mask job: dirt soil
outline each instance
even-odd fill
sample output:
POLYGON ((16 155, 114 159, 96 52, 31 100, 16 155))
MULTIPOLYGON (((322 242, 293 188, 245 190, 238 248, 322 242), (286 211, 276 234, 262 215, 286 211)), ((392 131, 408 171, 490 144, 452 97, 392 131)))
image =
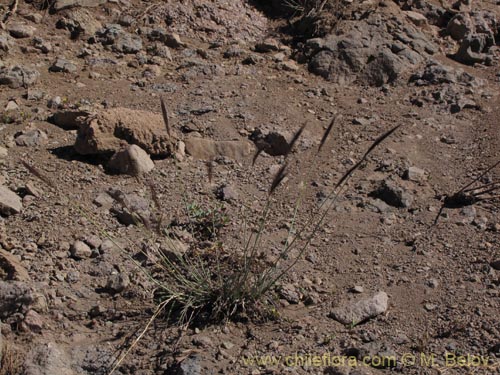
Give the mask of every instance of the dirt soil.
MULTIPOLYGON (((39 72, 39 78, 31 84, 0 84, 1 184, 22 200, 22 210, 2 210, 0 271, 0 343, 4 343, 1 374, 109 374, 118 358, 132 348, 114 374, 382 374, 392 372, 407 374, 500 374, 500 206, 493 190, 484 201, 444 208, 437 223, 433 225, 443 202, 438 197, 455 193, 500 159, 500 114, 498 46, 491 46, 492 63, 465 65, 448 57, 460 44, 444 32, 446 25, 406 19, 438 47, 434 54, 400 72, 395 80, 374 86, 361 81, 343 82, 310 73, 304 38, 292 33, 287 20, 273 17, 264 6, 245 1, 55 1, 61 7, 68 3, 96 5, 49 11, 36 2, 21 1, 0 32, 0 74, 16 64, 39 72), (303 223, 331 191, 340 177, 359 160, 377 137, 397 125, 402 126, 370 155, 349 181, 303 257, 264 301, 262 309, 274 313, 181 328, 157 317, 135 346, 134 341, 147 325, 155 310, 154 285, 141 269, 155 266, 136 257, 152 237, 146 228, 118 220, 109 189, 146 199, 145 214, 155 216, 151 184, 157 192, 165 224, 185 220, 185 206, 196 202, 201 208, 222 205, 229 220, 218 236, 225 253, 239 257, 245 224, 257 226, 272 178, 284 162, 284 155, 272 156, 272 146, 252 163, 252 153, 230 149, 249 146, 257 133, 276 132, 288 139, 306 122, 306 128, 288 159, 289 173, 273 199, 273 209, 259 254, 265 262, 274 259, 285 238, 304 177, 305 199, 296 221, 303 223), (110 152, 81 155, 74 148, 79 124, 77 120, 55 125, 50 115, 72 111, 97 112, 119 107, 161 115, 160 95, 168 108, 172 141, 198 137, 216 141, 238 141, 228 146, 210 146, 194 158, 180 146, 168 156, 153 155, 154 169, 138 177, 110 173, 106 167, 110 152), (415 84, 410 77, 423 72, 429 60, 473 77, 473 84, 465 86, 455 79, 439 83, 440 91, 453 90, 472 103, 450 111, 450 102, 435 100, 434 86, 415 84), (358 302, 371 304, 385 292, 389 302, 362 321, 339 322, 337 311, 354 312, 358 302), (99 28, 120 22, 122 41, 100 34, 99 28), (334 116, 338 118, 322 151, 315 155, 321 139, 334 116), (339 361, 357 357, 357 366, 324 361, 325 356, 339 361), (68 60, 61 72, 54 66, 59 57, 68 60), (390 357, 396 361, 383 367, 376 360, 390 357), (166 37, 150 31, 158 26, 166 30, 166 37), (30 173, 23 161, 36 168, 30 173), (218 190, 229 187, 221 197, 218 190), (209 179, 207 161, 212 165, 209 179), (360 365, 369 356, 368 366, 360 365)), ((400 13, 420 11, 413 1, 370 2, 370 11, 382 15, 399 7, 400 13)), ((490 11, 500 21, 498 1, 477 1, 455 12, 490 11)), ((486 173, 474 186, 500 182, 500 166, 486 173)), ((363 22, 365 15, 352 12, 349 22, 363 22)), ((214 243, 193 243, 209 253, 214 243)), ((8 5, 2 2, 0 15, 7 13, 8 5)), ((422 1, 440 8, 440 2, 422 1)))

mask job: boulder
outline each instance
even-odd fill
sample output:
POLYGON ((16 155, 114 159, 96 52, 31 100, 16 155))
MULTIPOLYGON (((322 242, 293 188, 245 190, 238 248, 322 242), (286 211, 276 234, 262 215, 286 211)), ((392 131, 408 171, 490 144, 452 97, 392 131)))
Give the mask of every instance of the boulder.
POLYGON ((80 126, 75 144, 75 150, 82 155, 96 154, 111 154, 121 150, 128 145, 133 144, 137 145, 151 155, 161 157, 169 156, 175 148, 175 139, 169 136, 161 115, 150 112, 139 110, 133 110, 125 108, 112 108, 83 118, 80 126))

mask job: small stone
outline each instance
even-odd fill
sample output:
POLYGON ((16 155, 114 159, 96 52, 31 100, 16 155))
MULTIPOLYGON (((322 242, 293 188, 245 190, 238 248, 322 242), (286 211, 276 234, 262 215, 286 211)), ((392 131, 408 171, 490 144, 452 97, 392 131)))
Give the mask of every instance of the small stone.
POLYGON ((57 72, 72 73, 77 71, 77 67, 76 64, 69 60, 62 58, 58 58, 52 65, 49 69, 49 71, 53 72, 57 72))
POLYGON ((427 303, 423 305, 425 306, 424 307, 426 311, 430 312, 436 309, 437 307, 437 305, 431 303, 427 303))
POLYGON ((344 324, 358 324, 383 313, 388 309, 388 295, 384 292, 380 292, 372 297, 361 300, 353 304, 335 308, 328 316, 344 324))
POLYGON ((84 240, 85 243, 89 245, 91 249, 95 249, 99 248, 102 244, 102 240, 96 235, 89 235, 91 236, 87 236, 84 240))
POLYGON ((114 200, 108 193, 103 192, 98 195, 93 201, 94 204, 105 209, 109 209, 112 207, 114 200))
POLYGON ((233 201, 238 199, 238 194, 236 190, 230 185, 222 185, 218 190, 217 194, 218 198, 224 201, 233 201))
POLYGON ((15 38, 28 38, 33 36, 36 30, 35 28, 29 25, 20 23, 14 23, 9 25, 7 29, 11 36, 15 38))
POLYGON ((423 14, 413 11, 406 11, 405 13, 408 18, 411 22, 417 26, 424 26, 428 24, 428 20, 427 19, 423 14))
POLYGON ((208 348, 214 345, 212 341, 208 336, 202 335, 198 335, 194 337, 192 341, 195 346, 207 348, 208 348))
POLYGON ((0 185, 0 214, 6 216, 14 214, 20 213, 23 207, 21 198, 11 190, 5 186, 0 185))
POLYGON ((279 43, 276 39, 269 38, 264 41, 260 42, 255 45, 255 50, 256 52, 265 53, 269 52, 278 51, 279 49, 279 43))
POLYGON ((127 174, 133 176, 139 176, 147 173, 154 169, 154 163, 146 151, 136 145, 131 145, 123 150, 115 153, 106 166, 110 171, 122 174, 127 174))
POLYGON ((500 271, 500 259, 499 259, 495 261, 492 261, 490 264, 490 266, 494 269, 500 271))
POLYGON ((21 325, 21 329, 25 331, 30 331, 36 333, 41 333, 43 326, 43 322, 42 318, 37 312, 33 310, 29 310, 25 315, 24 319, 21 325))
POLYGON ((413 201, 413 196, 402 187, 398 185, 393 181, 387 179, 380 182, 379 186, 370 194, 380 199, 392 206, 406 208, 410 207, 413 201))
POLYGON ((233 348, 234 346, 234 344, 233 343, 228 341, 223 341, 221 345, 223 349, 229 350, 233 348))
POLYGON ((15 111, 19 110, 19 106, 18 105, 14 100, 9 100, 5 108, 5 110, 6 112, 11 111, 15 111))
POLYGON ((412 166, 407 169, 404 174, 404 178, 411 181, 418 182, 424 181, 426 178, 426 173, 424 170, 417 167, 412 166))
POLYGON ((15 141, 18 146, 29 147, 40 146, 45 144, 48 142, 48 138, 47 134, 43 131, 38 129, 34 129, 23 132, 15 137, 15 141))
POLYGON ((21 262, 16 256, 12 254, 7 251, 0 248, 0 270, 3 274, 6 280, 29 281, 30 279, 28 272, 21 262))
POLYGON ((79 240, 76 240, 71 247, 70 252, 72 256, 73 257, 78 260, 79 260, 92 257, 92 251, 90 247, 84 242, 79 240))
POLYGON ((287 284, 283 286, 279 289, 279 293, 280 297, 284 299, 288 302, 292 304, 298 304, 300 301, 301 297, 299 293, 295 287, 291 284, 287 284))
POLYGON ((171 34, 166 34, 164 40, 165 45, 171 48, 180 48, 185 47, 185 43, 181 41, 180 37, 178 34, 174 33, 169 33, 171 34))
POLYGON ((360 294, 363 293, 364 293, 364 288, 361 286, 353 286, 355 287, 351 288, 351 292, 360 294))
POLYGON ((285 71, 294 72, 299 70, 299 66, 298 65, 295 61, 291 60, 287 60, 289 61, 285 61, 280 64, 280 68, 285 71))
POLYGON ((110 292, 114 294, 120 293, 124 291, 130 284, 130 280, 127 274, 123 273, 120 273, 116 274, 110 275, 107 281, 105 289, 110 292))

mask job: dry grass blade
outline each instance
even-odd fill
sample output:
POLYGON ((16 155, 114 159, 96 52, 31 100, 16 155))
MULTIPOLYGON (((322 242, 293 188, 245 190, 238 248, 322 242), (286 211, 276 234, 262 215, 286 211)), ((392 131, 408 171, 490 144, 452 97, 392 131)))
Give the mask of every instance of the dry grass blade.
POLYGON ((334 190, 341 186, 352 174, 366 159, 373 150, 383 141, 401 127, 401 125, 398 125, 380 136, 373 143, 360 160, 351 168, 345 173, 335 186, 334 190))
POLYGON ((56 187, 51 180, 33 166, 24 160, 21 160, 21 162, 26 169, 32 174, 41 180, 49 186, 55 189, 56 187))
POLYGON ((288 155, 292 150, 295 144, 300 137, 304 130, 307 124, 308 123, 304 123, 301 127, 294 135, 291 141, 290 141, 288 149, 285 155, 286 158, 288 155))
POLYGON ((0 343, 0 351, 2 355, 0 357, 0 375, 16 375, 21 373, 22 361, 22 355, 9 344, 7 342, 2 345, 0 343))
POLYGON ((500 160, 498 161, 486 169, 481 175, 476 178, 471 182, 462 188, 458 193, 463 192, 471 186, 476 182, 480 180, 483 177, 489 172, 499 165, 500 165, 500 160))
POLYGON ((273 193, 283 180, 286 176, 287 174, 286 167, 287 169, 287 164, 285 163, 279 170, 276 174, 273 180, 269 190, 269 195, 273 194, 273 193))
POLYGON ((168 112, 164 101, 163 97, 160 97, 161 106, 163 118, 166 128, 168 135, 171 136, 171 130, 169 122, 168 112))
POLYGON ((337 121, 340 117, 340 115, 338 116, 336 116, 332 119, 330 124, 323 135, 322 139, 321 139, 319 147, 317 152, 319 153, 326 142, 333 127, 337 121))

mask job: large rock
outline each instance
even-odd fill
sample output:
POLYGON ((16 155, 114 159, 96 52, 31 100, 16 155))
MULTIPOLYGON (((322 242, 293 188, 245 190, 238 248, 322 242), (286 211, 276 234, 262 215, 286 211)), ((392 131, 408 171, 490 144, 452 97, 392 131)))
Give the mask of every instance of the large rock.
POLYGON ((373 196, 378 198, 382 200, 389 205, 397 207, 408 208, 410 207, 413 201, 413 196, 404 188, 398 184, 391 180, 382 180, 371 194, 373 196))
POLYGON ((33 297, 30 289, 27 284, 17 281, 0 281, 0 318, 6 318, 15 313, 25 311, 33 301, 33 297))
POLYGON ((0 214, 6 216, 19 213, 23 207, 21 198, 11 190, 5 186, 0 185, 0 214))
POLYGON ((345 21, 339 24, 335 34, 331 34, 321 39, 317 38, 308 40, 305 47, 305 54, 309 59, 309 69, 314 73, 334 82, 347 85, 355 82, 368 85, 379 86, 396 81, 401 75, 423 61, 431 54, 437 52, 437 46, 429 40, 426 35, 419 31, 416 26, 395 11, 393 16, 383 14, 379 12, 374 12, 365 19, 361 20, 345 21))
POLYGON ((150 112, 139 110, 133 110, 125 108, 115 108, 106 110, 94 115, 90 115, 82 121, 75 144, 75 150, 79 153, 84 155, 91 154, 108 154, 117 152, 127 146, 127 144, 133 144, 137 145, 151 155, 158 156, 169 156, 174 149, 175 143, 175 139, 170 137, 166 129, 161 115, 150 112))
POLYGON ((11 88, 14 89, 22 87, 28 87, 34 85, 40 77, 40 73, 35 69, 20 65, 15 65, 9 68, 5 67, 0 69, 0 85, 7 85, 11 88))
POLYGON ((59 28, 68 30, 71 34, 72 38, 76 38, 81 35, 85 35, 89 37, 94 35, 98 30, 102 28, 102 25, 89 10, 80 8, 69 10, 67 15, 59 20, 56 25, 59 28))
POLYGON ((23 23, 15 23, 8 25, 7 29, 12 37, 17 38, 28 38, 33 36, 36 30, 34 27, 23 23))
POLYGON ((350 324, 354 325, 358 324, 383 313, 388 309, 388 295, 384 292, 379 292, 373 296, 373 297, 361 300, 353 304, 338 307, 332 310, 329 316, 343 324, 350 324))
POLYGON ((250 141, 218 141, 196 137, 192 137, 185 140, 185 144, 186 152, 194 158, 197 159, 210 160, 219 157, 226 157, 235 160, 242 160, 252 155, 255 151, 255 147, 250 141))
POLYGON ((154 163, 146 152, 137 145, 130 145, 123 150, 119 151, 112 156, 107 165, 107 167, 110 171, 122 174, 127 174, 133 176, 139 176, 148 172, 154 169, 154 163))

